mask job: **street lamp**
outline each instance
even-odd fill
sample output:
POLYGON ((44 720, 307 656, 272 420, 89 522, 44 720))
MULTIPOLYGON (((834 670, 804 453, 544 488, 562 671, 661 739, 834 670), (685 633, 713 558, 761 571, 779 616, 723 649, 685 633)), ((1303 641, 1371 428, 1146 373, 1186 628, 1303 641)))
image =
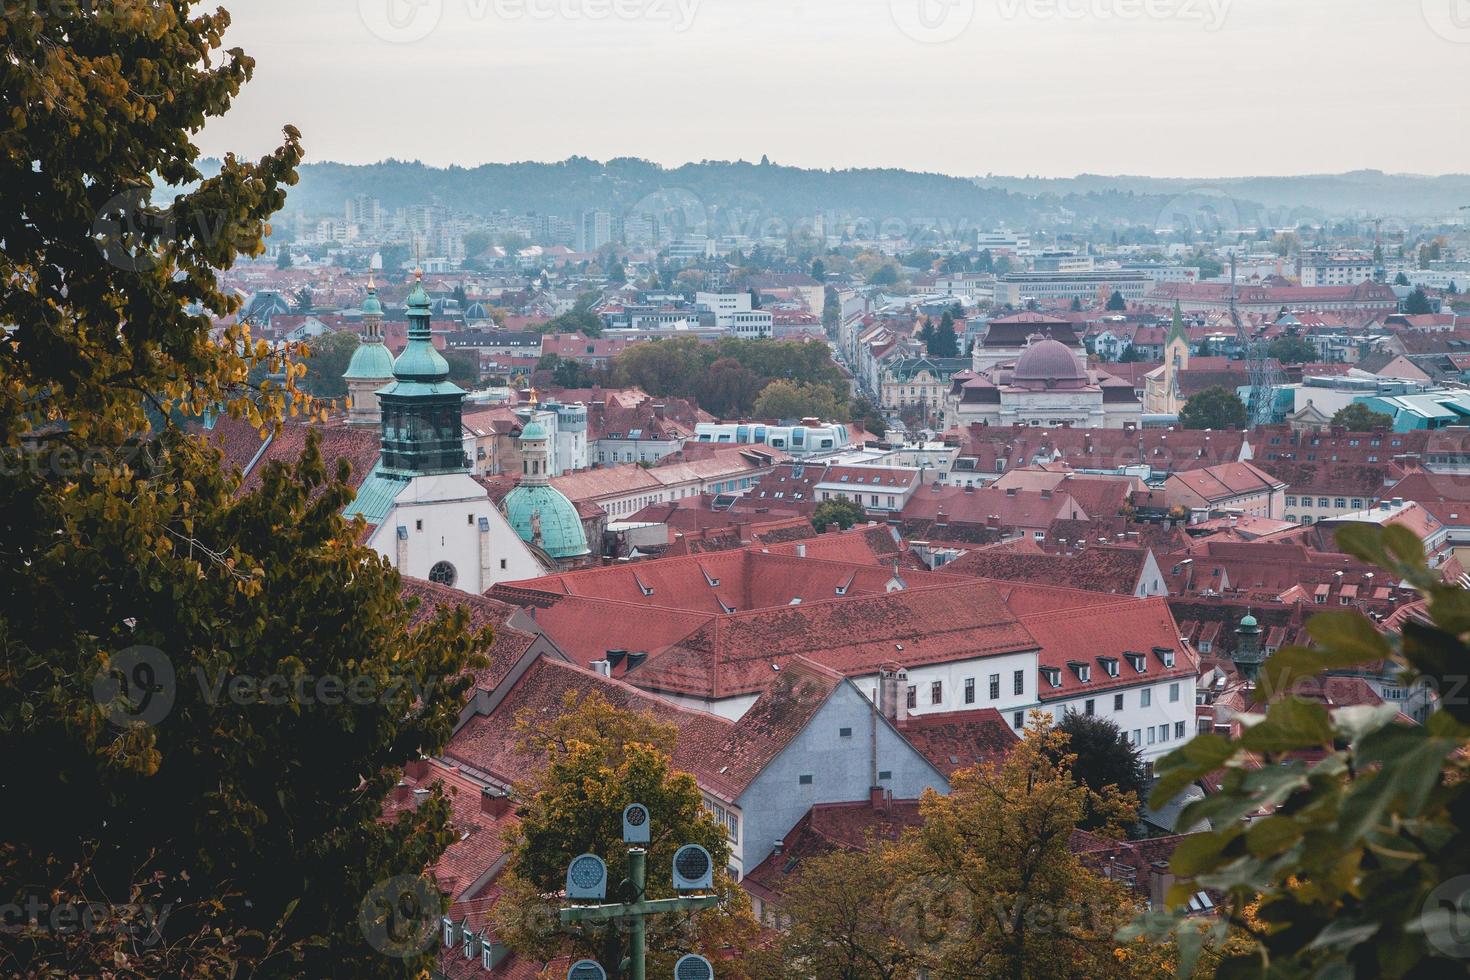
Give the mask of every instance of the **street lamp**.
MULTIPOLYGON (((707 850, 696 844, 686 844, 677 849, 671 863, 672 883, 679 897, 656 900, 646 899, 646 848, 650 838, 650 815, 647 807, 636 802, 623 810, 623 840, 628 846, 629 877, 617 891, 629 900, 613 903, 605 903, 607 877, 605 861, 593 854, 583 854, 574 859, 568 867, 566 896, 569 902, 587 901, 595 904, 575 904, 558 910, 561 923, 625 921, 629 922, 629 955, 619 964, 617 974, 624 980, 645 980, 646 920, 651 915, 709 909, 719 905, 719 895, 684 893, 713 891, 713 861, 707 850)), ((691 954, 679 959, 675 968, 675 980, 714 980, 713 968, 705 958, 691 954)), ((573 964, 567 974, 568 980, 606 980, 607 974, 600 964, 586 958, 573 964)))

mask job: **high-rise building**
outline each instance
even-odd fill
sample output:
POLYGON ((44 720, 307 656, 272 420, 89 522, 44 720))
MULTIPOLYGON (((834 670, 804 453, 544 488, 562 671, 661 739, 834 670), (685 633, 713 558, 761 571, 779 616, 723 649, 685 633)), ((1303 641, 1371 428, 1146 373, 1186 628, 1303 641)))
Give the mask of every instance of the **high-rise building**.
POLYGON ((594 252, 612 241, 612 216, 609 212, 598 210, 583 211, 578 225, 577 250, 583 252, 594 252))

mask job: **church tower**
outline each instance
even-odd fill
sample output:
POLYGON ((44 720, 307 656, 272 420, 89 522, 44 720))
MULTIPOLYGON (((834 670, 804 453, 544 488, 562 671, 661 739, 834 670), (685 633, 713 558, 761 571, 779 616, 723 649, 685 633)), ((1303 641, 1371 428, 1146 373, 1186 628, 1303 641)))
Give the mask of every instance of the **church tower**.
POLYGON ((561 568, 570 567, 591 554, 586 533, 576 508, 567 497, 550 485, 551 456, 550 433, 535 417, 537 405, 533 388, 530 417, 520 434, 518 442, 522 458, 522 471, 518 485, 505 497, 503 504, 507 519, 521 539, 539 551, 561 568))
POLYGON ((1266 658, 1262 645, 1261 631, 1257 619, 1248 611, 1236 629, 1236 648, 1232 659, 1238 673, 1246 681, 1254 683, 1262 664, 1266 658))
POLYGON ((467 472, 469 467, 465 453, 462 426, 462 402, 466 392, 449 380, 449 364, 431 343, 430 302, 423 287, 421 271, 416 271, 415 283, 407 298, 408 341, 404 350, 393 363, 393 382, 377 391, 382 417, 382 469, 387 473, 404 476, 467 472))
POLYGON ((1176 414, 1181 411, 1185 400, 1182 395, 1180 374, 1189 367, 1190 346, 1187 331, 1184 325, 1180 303, 1176 300, 1171 327, 1165 341, 1164 354, 1167 396, 1171 403, 1168 409, 1168 414, 1176 414))
POLYGON ((383 342, 383 312, 374 281, 370 274, 367 288, 368 294, 362 304, 363 332, 361 342, 354 352, 343 378, 346 382, 350 398, 348 424, 378 426, 380 419, 377 390, 393 381, 393 359, 383 342))

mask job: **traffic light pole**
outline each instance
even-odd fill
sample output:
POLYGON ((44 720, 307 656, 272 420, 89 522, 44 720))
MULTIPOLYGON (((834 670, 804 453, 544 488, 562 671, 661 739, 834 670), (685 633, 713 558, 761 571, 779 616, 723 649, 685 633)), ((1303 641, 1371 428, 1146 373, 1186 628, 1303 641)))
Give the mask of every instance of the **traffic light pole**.
POLYGON ((646 918, 658 914, 714 908, 721 902, 718 895, 694 896, 655 900, 645 899, 646 869, 646 850, 632 846, 628 851, 630 883, 635 900, 631 902, 566 907, 559 910, 560 921, 565 924, 580 922, 600 923, 623 919, 630 920, 630 953, 620 966, 619 972, 623 980, 645 980, 646 918))

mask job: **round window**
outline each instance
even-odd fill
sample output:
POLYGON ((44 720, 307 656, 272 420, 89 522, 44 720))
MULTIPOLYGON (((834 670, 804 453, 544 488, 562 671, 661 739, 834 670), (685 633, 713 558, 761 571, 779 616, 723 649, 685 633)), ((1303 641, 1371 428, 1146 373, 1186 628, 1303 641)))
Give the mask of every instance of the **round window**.
POLYGON ((440 561, 433 566, 429 573, 430 581, 448 586, 454 585, 457 577, 456 571, 453 565, 444 561, 440 561))

